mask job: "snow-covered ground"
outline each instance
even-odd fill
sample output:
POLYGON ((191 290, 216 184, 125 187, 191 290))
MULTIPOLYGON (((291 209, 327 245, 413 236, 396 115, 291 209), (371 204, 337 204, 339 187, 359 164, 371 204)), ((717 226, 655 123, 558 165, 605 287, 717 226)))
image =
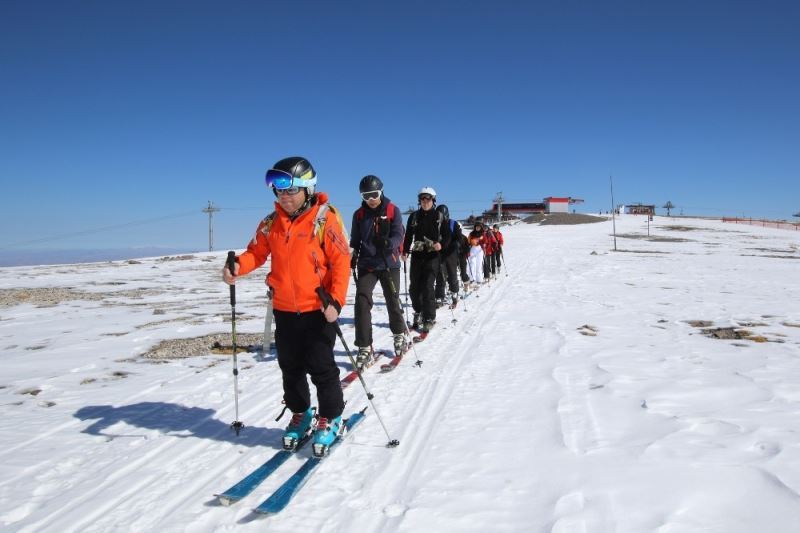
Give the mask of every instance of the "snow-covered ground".
MULTIPOLYGON (((646 531, 797 532, 800 525, 800 232, 723 224, 718 221, 656 217, 647 235, 646 219, 628 216, 617 220, 617 252, 612 251, 611 222, 571 226, 516 225, 505 230, 507 267, 496 280, 459 304, 457 311, 439 310, 438 325, 427 341, 408 357, 393 374, 380 374, 375 366, 364 375, 389 434, 401 444, 392 450, 374 411, 322 465, 290 506, 276 517, 254 517, 251 512, 303 459, 294 457, 245 500, 226 508, 212 496, 236 482, 278 449, 286 417, 276 423, 282 397, 280 375, 274 355, 240 354, 240 419, 248 426, 238 438, 228 428, 235 417, 231 357, 206 352, 194 357, 153 361, 141 356, 161 341, 231 333, 228 288, 219 280, 224 251, 179 259, 0 269, 0 523, 5 531, 249 531, 426 532, 471 531, 642 532, 646 531), (709 337, 713 327, 746 330, 733 339, 709 337), (29 303, 12 303, 24 294, 29 303)), ((265 301, 262 269, 237 284, 237 332, 261 333, 265 301)), ((391 347, 388 319, 376 290, 376 347, 391 347)), ((356 382, 345 391, 349 412, 367 406, 364 390, 356 382)), ((352 304, 341 317, 346 340, 353 346, 352 304)), ((336 356, 344 371, 350 365, 338 340, 336 356)))

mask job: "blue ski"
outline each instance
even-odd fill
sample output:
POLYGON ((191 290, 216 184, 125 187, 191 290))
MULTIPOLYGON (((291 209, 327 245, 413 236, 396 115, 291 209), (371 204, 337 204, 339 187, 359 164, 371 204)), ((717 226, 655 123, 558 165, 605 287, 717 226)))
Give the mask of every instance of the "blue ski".
MULTIPOLYGON (((271 495, 267 499, 254 509, 255 512, 263 514, 275 514, 283 510, 290 502, 295 495, 303 486, 317 466, 324 460, 320 458, 312 456, 306 460, 304 464, 271 495)), ((363 412, 364 411, 352 414, 345 422, 346 431, 343 436, 338 438, 330 445, 329 452, 333 450, 343 439, 365 416, 363 412)))
POLYGON ((237 502, 249 494, 260 484, 273 473, 290 457, 304 446, 311 438, 311 433, 301 439, 294 450, 281 450, 277 452, 268 460, 263 464, 240 481, 222 493, 216 495, 220 503, 227 506, 237 502))

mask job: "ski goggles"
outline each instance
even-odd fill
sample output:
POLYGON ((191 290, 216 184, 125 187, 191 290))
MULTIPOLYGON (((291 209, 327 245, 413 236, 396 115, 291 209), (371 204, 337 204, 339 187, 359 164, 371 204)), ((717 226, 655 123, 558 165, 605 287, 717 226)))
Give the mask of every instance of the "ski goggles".
POLYGON ((269 169, 266 174, 265 180, 267 185, 277 191, 287 191, 286 194, 296 194, 301 187, 309 187, 314 185, 315 181, 312 174, 312 179, 308 180, 292 176, 290 173, 276 169, 269 169))
POLYGON ((374 191, 362 192, 361 195, 362 199, 366 201, 380 198, 382 191, 378 190, 379 191, 374 191))
POLYGON ((424 194, 418 197, 419 202, 424 201, 432 201, 433 199, 434 198, 430 195, 424 194))

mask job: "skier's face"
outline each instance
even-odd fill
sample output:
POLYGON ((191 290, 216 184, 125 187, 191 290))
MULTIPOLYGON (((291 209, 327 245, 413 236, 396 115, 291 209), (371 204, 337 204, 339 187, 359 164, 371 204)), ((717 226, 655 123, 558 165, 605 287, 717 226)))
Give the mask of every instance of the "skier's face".
POLYGON ((419 199, 419 203, 422 209, 425 211, 432 209, 433 205, 433 200, 432 196, 428 195, 420 195, 418 199, 419 199))
POLYGON ((300 188, 295 194, 289 194, 284 191, 279 191, 278 198, 278 202, 285 212, 289 213, 293 213, 299 209, 303 204, 305 200, 305 189, 300 188))
POLYGON ((381 196, 382 196, 380 191, 373 191, 366 193, 362 193, 362 198, 365 202, 369 208, 374 209, 378 207, 381 203, 381 196))

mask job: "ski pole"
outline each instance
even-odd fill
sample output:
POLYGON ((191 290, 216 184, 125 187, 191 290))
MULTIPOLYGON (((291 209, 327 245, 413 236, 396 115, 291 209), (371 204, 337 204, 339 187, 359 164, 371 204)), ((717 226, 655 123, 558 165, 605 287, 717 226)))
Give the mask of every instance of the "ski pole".
POLYGON ((264 334, 262 348, 262 356, 265 356, 271 352, 272 336, 273 302, 273 292, 272 288, 268 286, 266 295, 267 297, 267 309, 265 315, 265 319, 264 334))
MULTIPOLYGON (((395 447, 399 445, 399 440, 392 439, 378 411, 373 402, 374 395, 369 390, 360 372, 357 372, 358 377, 365 391, 367 398, 375 413, 389 441, 386 447, 395 447)), ((353 367, 357 368, 355 361, 342 333, 338 320, 333 322, 336 333, 343 345, 353 367)), ((331 303, 331 297, 322 286, 318 286, 316 291, 323 305, 323 309, 328 307, 331 303)))
MULTIPOLYGON (((399 304, 399 290, 396 288, 392 278, 385 252, 385 251, 380 255, 382 255, 386 269, 387 274, 391 290, 394 294, 399 304)), ((414 353, 416 359, 415 366, 421 367, 423 362, 419 359, 416 348, 413 342, 411 342, 411 347, 414 353)), ((411 338, 411 334, 407 320, 407 316, 404 321, 405 331, 409 338, 411 338)), ((405 262, 403 262, 404 266, 405 271, 405 262)), ((406 298, 407 300, 407 293, 406 298)))
MULTIPOLYGON (((230 426, 238 436, 244 425, 239 419, 238 388, 238 367, 237 358, 236 335, 236 328, 235 324, 236 318, 235 308, 236 302, 236 295, 235 280, 229 287, 230 294, 232 333, 233 374, 234 378, 235 419, 235 420, 230 426)), ((227 258, 227 267, 231 275, 234 276, 235 264, 235 251, 229 251, 227 258)))
MULTIPOLYGON (((358 281, 358 277, 357 270, 356 266, 352 266, 351 269, 354 281, 357 283, 358 281)), ((360 256, 361 248, 361 243, 359 240, 359 248, 355 255, 356 259, 360 256)))
POLYGON ((407 312, 409 304, 408 299, 409 298, 408 287, 407 275, 406 260, 407 259, 403 258, 404 285, 405 297, 404 296, 405 301, 404 314, 407 325, 408 323, 408 319, 407 312))

